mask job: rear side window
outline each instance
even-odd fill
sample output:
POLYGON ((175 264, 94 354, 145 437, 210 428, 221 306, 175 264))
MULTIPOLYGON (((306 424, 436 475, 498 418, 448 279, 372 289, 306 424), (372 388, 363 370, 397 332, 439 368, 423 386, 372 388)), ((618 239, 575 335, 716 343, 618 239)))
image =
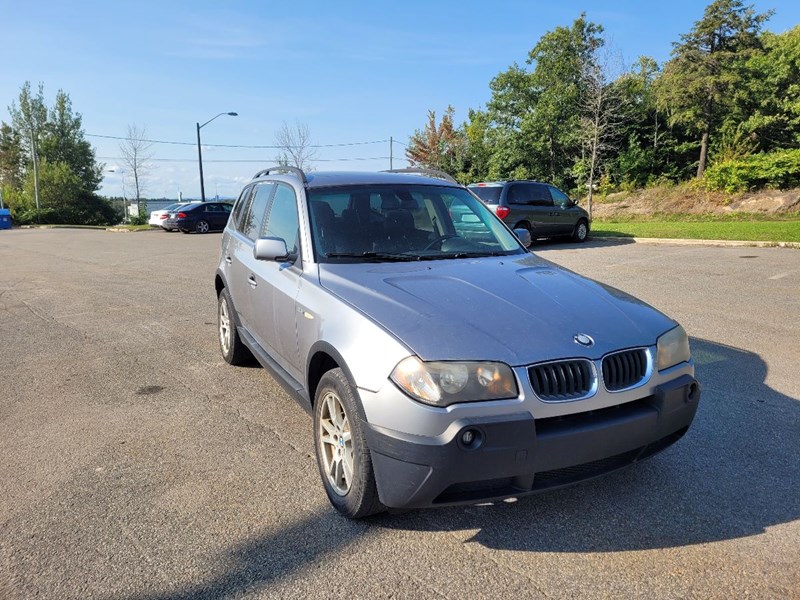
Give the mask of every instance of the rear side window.
POLYGON ((243 224, 242 233, 251 240, 257 239, 260 235, 264 221, 266 210, 271 196, 275 186, 273 183, 263 183, 257 185, 243 224))
POLYGON ((248 202, 250 199, 253 187, 248 185, 242 192, 234 207, 232 218, 232 223, 237 230, 242 231, 242 225, 243 217, 246 213, 248 206, 248 202))
POLYGON ((517 204, 533 206, 552 206, 553 202, 547 186, 543 184, 535 183, 516 183, 511 186, 508 195, 508 200, 510 204, 517 204))
POLYGON ((299 223, 296 197, 292 188, 282 184, 278 184, 276 189, 267 220, 260 237, 277 237, 284 240, 290 254, 294 254, 298 251, 299 223))
POLYGON ((499 204, 499 202, 502 190, 502 186, 470 186, 468 189, 476 195, 487 204, 499 204))

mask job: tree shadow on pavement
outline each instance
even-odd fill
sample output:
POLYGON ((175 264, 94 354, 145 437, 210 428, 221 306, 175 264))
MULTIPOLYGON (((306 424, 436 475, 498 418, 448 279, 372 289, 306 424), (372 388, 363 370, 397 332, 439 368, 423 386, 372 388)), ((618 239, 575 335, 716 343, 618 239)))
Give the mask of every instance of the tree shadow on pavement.
POLYGON ((761 534, 769 527, 798 520, 800 511, 800 400, 783 394, 766 385, 767 366, 757 354, 695 338, 691 343, 703 392, 695 421, 686 436, 660 455, 624 471, 569 488, 489 506, 456 507, 384 517, 379 522, 383 527, 427 531, 480 529, 471 540, 489 548, 539 552, 610 552, 686 546, 761 534))

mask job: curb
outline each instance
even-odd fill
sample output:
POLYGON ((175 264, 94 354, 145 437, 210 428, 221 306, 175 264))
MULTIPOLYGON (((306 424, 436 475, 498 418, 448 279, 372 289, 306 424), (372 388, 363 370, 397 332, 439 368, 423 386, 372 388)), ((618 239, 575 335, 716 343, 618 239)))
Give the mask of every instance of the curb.
POLYGON ((135 230, 126 228, 118 227, 109 227, 104 229, 107 231, 121 233, 140 233, 144 232, 157 231, 157 229, 152 227, 149 229, 137 229, 135 230))
POLYGON ((721 247, 749 247, 770 248, 774 247, 800 249, 800 242, 788 242, 729 240, 684 239, 674 238, 642 238, 640 237, 594 236, 590 238, 593 242, 613 241, 617 242, 624 241, 633 243, 648 244, 681 245, 714 246, 721 247))

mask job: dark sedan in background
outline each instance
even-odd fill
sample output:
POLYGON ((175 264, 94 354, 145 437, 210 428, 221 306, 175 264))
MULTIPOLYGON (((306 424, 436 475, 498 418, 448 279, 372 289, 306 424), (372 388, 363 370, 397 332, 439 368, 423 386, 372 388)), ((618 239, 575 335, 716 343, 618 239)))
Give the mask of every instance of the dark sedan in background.
POLYGON ((208 202, 186 205, 176 211, 168 213, 167 218, 162 227, 176 229, 184 233, 189 233, 193 231, 199 233, 206 233, 212 231, 221 231, 225 228, 232 207, 232 203, 222 202, 208 202))

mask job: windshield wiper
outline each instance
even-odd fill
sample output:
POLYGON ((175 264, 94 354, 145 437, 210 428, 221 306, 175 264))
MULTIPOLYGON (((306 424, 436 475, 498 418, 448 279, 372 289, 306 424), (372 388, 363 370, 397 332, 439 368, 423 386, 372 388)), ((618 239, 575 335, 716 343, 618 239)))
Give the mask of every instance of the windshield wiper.
POLYGON ((440 260, 451 259, 472 258, 476 258, 496 256, 505 256, 505 253, 483 251, 485 252, 473 251, 461 251, 455 252, 427 255, 425 255, 420 258, 422 260, 440 260))
POLYGON ((400 253, 377 252, 369 251, 360 253, 352 252, 334 252, 326 254, 326 258, 354 258, 378 262, 391 261, 416 261, 421 260, 419 256, 400 253))

